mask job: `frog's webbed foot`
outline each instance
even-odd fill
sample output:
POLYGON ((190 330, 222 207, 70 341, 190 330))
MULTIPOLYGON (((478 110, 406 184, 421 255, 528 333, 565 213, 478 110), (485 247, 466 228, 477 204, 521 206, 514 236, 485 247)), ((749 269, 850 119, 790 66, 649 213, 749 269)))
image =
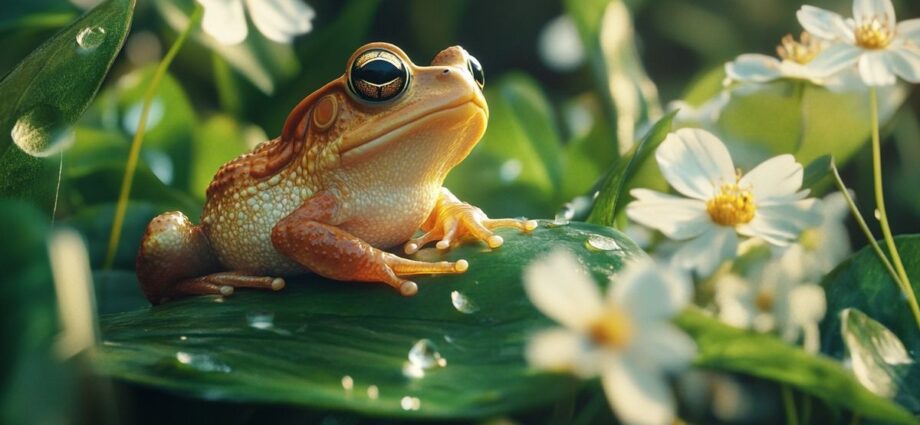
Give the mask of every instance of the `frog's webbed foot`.
POLYGON ((446 189, 442 188, 440 197, 433 211, 423 227, 427 232, 420 237, 409 240, 404 246, 404 250, 408 255, 416 252, 422 247, 432 242, 437 241, 436 247, 443 250, 459 244, 464 238, 471 238, 485 242, 491 248, 498 248, 504 243, 503 238, 492 231, 496 228, 505 227, 515 227, 524 232, 529 232, 535 229, 538 225, 535 220, 518 219, 491 219, 479 208, 461 201, 446 189))
POLYGON ((196 295, 217 294, 228 296, 233 294, 236 288, 251 288, 278 291, 284 288, 285 283, 284 279, 279 277, 253 276, 237 272, 219 272, 204 276, 185 280, 175 284, 174 291, 178 294, 186 296, 196 295))

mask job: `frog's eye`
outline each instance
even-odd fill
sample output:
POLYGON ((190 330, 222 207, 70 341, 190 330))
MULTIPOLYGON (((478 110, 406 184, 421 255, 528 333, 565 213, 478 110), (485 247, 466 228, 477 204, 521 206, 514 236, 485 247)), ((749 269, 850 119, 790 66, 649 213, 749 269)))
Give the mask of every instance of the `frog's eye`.
POLYGON ((410 74, 406 65, 398 56, 386 50, 380 49, 371 49, 360 54, 351 65, 348 75, 348 84, 350 89, 355 95, 364 100, 374 102, 380 102, 393 99, 403 93, 408 86, 410 74))
POLYGON ((470 72, 474 79, 481 89, 484 87, 484 72, 482 67, 479 61, 475 57, 468 55, 467 65, 470 72))

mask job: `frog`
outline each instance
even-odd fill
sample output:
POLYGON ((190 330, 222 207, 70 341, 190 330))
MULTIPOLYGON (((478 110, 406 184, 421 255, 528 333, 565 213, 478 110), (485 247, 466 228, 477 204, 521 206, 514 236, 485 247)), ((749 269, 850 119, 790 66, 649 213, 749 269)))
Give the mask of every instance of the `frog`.
POLYGON ((466 273, 469 261, 421 261, 397 255, 399 246, 408 257, 432 243, 442 252, 465 243, 480 243, 497 250, 505 241, 494 230, 507 226, 528 234, 537 227, 537 221, 524 218, 490 219, 480 208, 462 201, 442 185, 448 173, 469 155, 486 131, 490 112, 484 94, 484 72, 478 60, 458 45, 441 50, 427 66, 417 66, 397 45, 376 41, 356 49, 346 63, 346 72, 301 100, 287 115, 279 136, 220 166, 207 188, 204 207, 197 226, 181 211, 166 212, 153 218, 145 229, 136 258, 136 273, 143 294, 153 304, 195 295, 231 296, 240 287, 280 292, 290 277, 312 273, 335 281, 383 283, 404 296, 414 296, 419 290, 412 276, 466 273))

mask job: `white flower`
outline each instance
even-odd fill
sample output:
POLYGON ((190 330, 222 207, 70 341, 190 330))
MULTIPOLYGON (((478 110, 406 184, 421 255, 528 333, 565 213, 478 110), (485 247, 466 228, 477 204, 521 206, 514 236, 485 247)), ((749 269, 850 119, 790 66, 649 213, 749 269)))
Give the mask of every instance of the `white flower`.
POLYGON ((631 220, 660 231, 670 239, 687 241, 675 254, 674 261, 681 267, 694 270, 701 275, 709 275, 722 261, 735 255, 739 244, 738 235, 760 238, 774 245, 783 246, 799 237, 801 230, 817 223, 819 217, 812 209, 817 200, 805 198, 808 190, 800 191, 804 168, 790 155, 780 155, 767 160, 742 176, 736 170, 729 152, 723 143, 707 131, 685 128, 670 134, 656 151, 656 159, 665 178, 674 189, 685 197, 676 196, 645 189, 635 189, 630 192, 636 199, 627 206, 627 215, 631 220))
POLYGON ((806 65, 813 60, 824 47, 826 43, 822 40, 813 38, 809 33, 803 32, 798 42, 790 35, 786 35, 777 49, 779 59, 761 54, 742 54, 735 61, 726 63, 725 68, 728 81, 737 81, 755 83, 765 83, 774 81, 778 79, 795 79, 808 81, 820 85, 824 83, 824 76, 818 75, 806 65))
POLYGON ((529 265, 525 272, 525 289, 530 299, 539 310, 565 327, 543 331, 533 338, 527 348, 527 360, 536 367, 573 372, 582 377, 588 378, 600 375, 608 400, 622 423, 629 424, 671 424, 675 415, 675 403, 664 374, 686 368, 696 352, 695 343, 668 320, 689 303, 692 289, 686 277, 657 268, 650 260, 645 259, 629 264, 603 296, 588 274, 569 251, 557 251, 529 265))
POLYGON ((817 75, 828 76, 856 64, 865 84, 872 86, 893 85, 897 75, 912 83, 920 83, 920 18, 897 23, 894 9, 890 0, 853 0, 853 18, 845 19, 836 13, 808 5, 803 6, 796 14, 803 27, 813 35, 833 43, 807 65, 817 75))
POLYGON ((835 267, 851 253, 850 241, 844 221, 849 214, 849 209, 845 198, 841 192, 834 192, 824 197, 819 205, 818 211, 822 217, 820 225, 804 230, 796 243, 791 245, 779 254, 779 261, 795 281, 818 281, 835 267))
POLYGON ((312 20, 315 15, 314 10, 301 0, 197 0, 204 8, 202 27, 205 32, 213 37, 220 43, 229 45, 241 43, 248 36, 248 29, 244 11, 244 2, 257 29, 268 38, 279 43, 290 43, 294 36, 308 33, 312 28, 312 20))
POLYGON ((806 350, 813 353, 818 351, 818 323, 826 314, 826 302, 823 288, 818 285, 809 283, 798 284, 781 264, 774 261, 764 265, 747 280, 734 274, 727 274, 716 282, 715 302, 719 309, 719 317, 723 322, 740 328, 753 329, 759 332, 777 332, 781 338, 789 342, 796 342, 804 332, 803 344, 806 350))

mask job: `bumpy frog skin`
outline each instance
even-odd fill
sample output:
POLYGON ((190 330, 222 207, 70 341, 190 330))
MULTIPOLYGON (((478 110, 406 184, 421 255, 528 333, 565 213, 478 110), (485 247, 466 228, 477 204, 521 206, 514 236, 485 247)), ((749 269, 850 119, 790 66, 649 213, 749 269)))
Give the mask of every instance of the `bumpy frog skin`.
POLYGON ((382 282, 411 297, 419 288, 404 275, 463 273, 469 265, 465 260, 428 263, 403 258, 384 250, 402 244, 407 255, 436 240, 438 249, 447 249, 465 240, 479 240, 496 249, 504 241, 491 230, 497 227, 515 227, 528 232, 537 226, 533 220, 489 219, 480 209, 460 201, 441 185, 448 172, 466 157, 485 132, 489 111, 482 93, 483 75, 477 61, 458 45, 441 51, 428 66, 415 66, 401 49, 386 43, 372 43, 359 48, 348 61, 346 73, 305 98, 289 114, 280 137, 264 143, 221 167, 210 184, 200 226, 193 225, 182 212, 168 212, 153 219, 145 232, 137 258, 137 276, 145 295, 152 303, 199 294, 230 295, 238 287, 280 290, 286 285, 283 277, 311 272, 336 280, 382 282), (424 235, 412 238, 420 228, 424 235))

